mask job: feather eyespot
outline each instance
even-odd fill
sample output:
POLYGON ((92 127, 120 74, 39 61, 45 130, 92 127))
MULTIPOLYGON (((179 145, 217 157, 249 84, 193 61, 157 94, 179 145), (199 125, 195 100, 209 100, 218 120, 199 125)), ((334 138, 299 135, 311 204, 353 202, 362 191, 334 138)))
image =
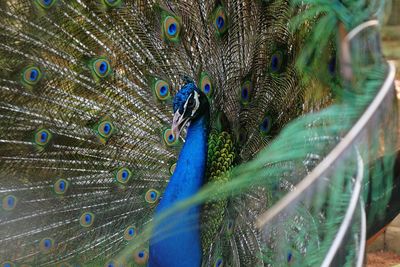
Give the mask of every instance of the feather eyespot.
POLYGON ((111 260, 107 261, 104 265, 104 267, 121 267, 126 266, 125 264, 120 262, 121 261, 114 260, 111 260))
POLYGON ((111 66, 109 60, 108 60, 104 58, 98 58, 93 61, 92 64, 91 68, 92 68, 94 75, 95 78, 98 79, 102 79, 107 77, 112 71, 111 66))
POLYGON ((41 70, 37 67, 35 66, 29 66, 23 70, 22 79, 23 84, 24 84, 27 86, 33 86, 37 84, 41 80, 42 76, 43 75, 41 70))
POLYGON ((290 263, 292 261, 293 257, 292 253, 293 252, 289 251, 287 257, 287 262, 290 263))
POLYGON ((215 9, 214 13, 213 20, 214 27, 216 30, 217 35, 221 36, 226 33, 226 32, 228 29, 228 19, 225 8, 221 6, 219 6, 215 9))
POLYGON ((67 180, 63 179, 58 179, 55 183, 53 187, 56 194, 61 195, 65 194, 67 191, 69 186, 69 182, 67 180))
POLYGON ((116 181, 121 184, 127 184, 129 181, 132 175, 132 173, 129 168, 123 167, 117 170, 115 177, 116 181))
POLYGON ((112 122, 107 120, 103 121, 98 125, 97 130, 100 135, 105 138, 109 138, 112 134, 114 130, 114 126, 112 122))
POLYGON ((173 174, 176 168, 176 163, 173 163, 170 167, 169 169, 170 175, 174 175, 173 174))
POLYGON ((227 234, 230 235, 233 233, 234 227, 234 221, 232 220, 228 220, 227 224, 226 225, 227 234))
POLYGON ((48 130, 44 129, 39 129, 35 134, 34 140, 35 144, 41 147, 43 147, 47 145, 50 141, 52 137, 52 135, 48 130))
POLYGON ((329 61, 328 64, 328 68, 329 74, 333 76, 334 74, 335 76, 336 70, 336 56, 332 56, 329 61))
POLYGON ((272 127, 272 120, 270 116, 266 115, 263 119, 260 125, 260 130, 263 135, 265 135, 269 133, 272 127))
POLYGON ((159 198, 159 193, 158 191, 154 189, 151 189, 146 192, 145 197, 146 202, 150 204, 154 204, 158 202, 159 198))
POLYGON ((214 267, 223 267, 223 259, 220 257, 218 257, 214 264, 214 267))
POLYGON ((53 239, 49 238, 45 238, 40 241, 39 246, 41 252, 46 254, 47 253, 51 252, 54 248, 55 247, 55 243, 53 239))
POLYGON ((35 2, 41 7, 47 9, 53 6, 57 0, 36 0, 35 2))
POLYGON ((240 93, 240 98, 242 105, 246 106, 247 105, 248 105, 250 98, 251 91, 252 87, 252 85, 250 81, 245 81, 242 85, 240 93))
POLYGON ((114 7, 119 6, 122 2, 122 0, 103 0, 106 5, 110 7, 114 7))
POLYGON ((169 15, 166 15, 163 22, 163 34, 166 39, 173 42, 177 42, 179 39, 180 32, 181 28, 180 21, 179 23, 178 19, 173 16, 169 15))
POLYGON ((89 212, 86 212, 82 214, 80 218, 80 223, 82 227, 89 227, 93 225, 94 221, 94 217, 95 217, 93 213, 89 212))
POLYGON ((15 264, 9 261, 5 261, 7 262, 3 262, 1 266, 4 267, 15 267, 15 264))
POLYGON ((15 208, 17 204, 17 198, 15 196, 11 195, 6 195, 2 200, 2 208, 7 211, 11 211, 11 210, 15 209, 15 208))
POLYGON ((153 88, 153 89, 158 100, 163 101, 164 101, 170 98, 170 87, 168 83, 166 81, 162 80, 158 80, 154 83, 153 88))
POLYGON ((173 146, 177 144, 179 140, 177 139, 171 129, 165 129, 163 133, 163 137, 164 143, 168 146, 173 146))
POLYGON ((137 231, 135 227, 134 226, 130 226, 126 228, 124 232, 124 239, 128 241, 132 240, 136 235, 137 237, 137 231))
POLYGON ((211 96, 213 92, 213 87, 210 78, 207 73, 203 72, 200 77, 200 81, 198 87, 199 85, 200 90, 208 97, 210 97, 211 96))
POLYGON ((278 49, 272 55, 270 59, 270 65, 269 69, 271 73, 276 74, 282 73, 284 70, 286 63, 286 55, 283 51, 278 49))
POLYGON ((147 264, 149 256, 148 252, 144 250, 137 250, 139 251, 135 251, 133 255, 135 263, 139 265, 143 265, 147 264))

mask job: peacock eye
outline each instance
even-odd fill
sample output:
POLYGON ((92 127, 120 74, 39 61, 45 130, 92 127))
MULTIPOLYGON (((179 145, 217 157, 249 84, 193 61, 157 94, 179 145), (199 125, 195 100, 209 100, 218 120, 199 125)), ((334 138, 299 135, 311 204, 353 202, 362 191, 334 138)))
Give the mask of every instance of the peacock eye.
POLYGON ((201 75, 199 85, 200 90, 208 97, 209 97, 212 95, 213 91, 213 89, 211 81, 207 73, 203 72, 201 75))
POLYGON ((106 267, 117 267, 117 263, 113 260, 111 260, 105 263, 107 264, 103 265, 106 267))
POLYGON ((151 189, 147 191, 145 197, 146 202, 150 204, 155 204, 159 199, 159 193, 158 191, 154 189, 151 189))
POLYGON ((45 129, 41 129, 35 133, 35 142, 37 145, 42 147, 47 145, 50 141, 52 136, 50 132, 49 131, 45 129))
POLYGON ((260 125, 260 130, 263 135, 265 135, 269 133, 271 129, 272 125, 272 121, 270 116, 266 115, 263 119, 260 125))
POLYGON ((36 3, 43 8, 47 9, 54 5, 57 0, 36 0, 36 3))
POLYGON ((122 0, 104 0, 104 2, 107 6, 111 7, 115 7, 121 4, 122 2, 122 0))
POLYGON ((101 136, 106 138, 111 136, 112 133, 114 129, 114 125, 109 121, 104 121, 100 123, 98 127, 98 132, 101 136))
POLYGON ((220 257, 219 256, 215 262, 214 267, 223 267, 223 259, 220 257))
POLYGON ((286 62, 286 54, 281 50, 277 49, 272 55, 270 60, 270 64, 269 71, 274 74, 278 74, 283 72, 284 70, 286 62))
POLYGON ((95 78, 98 79, 107 77, 112 71, 110 64, 110 63, 107 59, 103 58, 99 58, 99 59, 94 60, 91 67, 93 71, 94 75, 95 78))
POLYGON ((86 212, 82 214, 80 218, 80 223, 82 227, 89 227, 93 225, 94 221, 94 214, 90 212, 86 212))
POLYGON ((289 251, 287 257, 287 262, 291 262, 293 257, 292 253, 293 252, 289 251))
POLYGON ((126 228, 124 232, 124 239, 128 241, 132 240, 137 234, 137 231, 135 227, 131 226, 130 226, 126 228))
POLYGON ((179 39, 180 31, 181 27, 179 21, 174 17, 170 15, 169 15, 167 16, 166 16, 163 22, 163 34, 166 39, 173 42, 177 42, 179 39))
POLYGON ((221 36, 222 35, 227 32, 228 26, 227 15, 225 9, 221 6, 219 6, 215 9, 213 19, 214 20, 213 23, 216 30, 217 35, 221 36))
POLYGON ((40 251, 43 253, 49 253, 54 247, 55 243, 53 239, 49 238, 45 238, 41 240, 39 244, 40 251))
POLYGON ((145 265, 147 263, 149 256, 147 251, 143 250, 139 250, 134 253, 134 260, 136 264, 141 265, 145 265))
POLYGON ((333 76, 335 74, 336 70, 336 56, 332 56, 329 61, 328 64, 328 70, 330 74, 331 75, 333 76))
POLYGON ((251 82, 249 81, 245 81, 242 85, 240 93, 240 98, 242 105, 246 106, 249 103, 251 91, 251 82))
POLYGON ((58 179, 55 183, 53 187, 56 194, 57 194, 61 195, 66 193, 68 189, 69 185, 69 182, 67 180, 63 179, 58 179))
POLYGON ((17 202, 17 198, 16 197, 12 195, 7 195, 9 196, 5 196, 2 201, 2 206, 4 210, 9 211, 13 210, 16 206, 17 202))
POLYGON ((0 265, 3 267, 15 267, 15 264, 9 261, 5 262, 4 262, 0 265))
POLYGON ((164 130, 163 133, 163 137, 164 143, 168 146, 174 146, 178 144, 179 140, 174 134, 171 129, 167 128, 169 129, 164 130))
POLYGON ((120 168, 116 173, 115 177, 116 181, 122 184, 127 184, 129 181, 132 175, 132 171, 131 173, 130 169, 123 167, 124 168, 120 168))
POLYGON ((22 77, 22 82, 28 86, 32 86, 37 84, 41 79, 42 78, 42 74, 41 70, 37 67, 36 66, 32 66, 24 69, 22 77))
POLYGON ((168 99, 169 97, 170 99, 170 87, 168 83, 166 81, 162 80, 158 80, 154 83, 153 88, 153 89, 158 100, 163 101, 168 99))

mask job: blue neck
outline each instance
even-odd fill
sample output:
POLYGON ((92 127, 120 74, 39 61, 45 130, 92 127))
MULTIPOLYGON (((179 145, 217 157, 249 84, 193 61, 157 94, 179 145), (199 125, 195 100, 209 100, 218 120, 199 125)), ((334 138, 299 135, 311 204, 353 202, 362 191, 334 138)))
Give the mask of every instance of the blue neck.
MULTIPOLYGON (((153 238, 150 240, 149 267, 167 267, 171 266, 190 267, 196 267, 200 266, 202 253, 199 226, 200 206, 194 206, 171 216, 164 220, 153 229, 153 238)), ((206 169, 207 153, 208 131, 208 114, 193 122, 189 127, 187 133, 186 141, 180 153, 176 168, 156 210, 156 216, 171 207, 179 201, 184 200, 196 194, 203 184, 206 169)))

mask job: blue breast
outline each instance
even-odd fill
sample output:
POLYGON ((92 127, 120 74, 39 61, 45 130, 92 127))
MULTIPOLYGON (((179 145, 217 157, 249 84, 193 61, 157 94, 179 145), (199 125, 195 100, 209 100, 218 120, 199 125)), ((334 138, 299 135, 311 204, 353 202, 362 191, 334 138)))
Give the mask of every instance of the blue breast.
MULTIPOLYGON (((200 266, 202 253, 201 248, 199 221, 201 206, 194 206, 170 217, 155 226, 150 243, 149 267, 193 267, 200 266)), ((180 153, 176 168, 164 193, 161 201, 156 210, 156 216, 171 207, 178 202, 186 199, 196 194, 203 184, 206 167, 207 153, 208 123, 208 119, 204 116, 191 124, 188 129, 186 141, 180 153)))

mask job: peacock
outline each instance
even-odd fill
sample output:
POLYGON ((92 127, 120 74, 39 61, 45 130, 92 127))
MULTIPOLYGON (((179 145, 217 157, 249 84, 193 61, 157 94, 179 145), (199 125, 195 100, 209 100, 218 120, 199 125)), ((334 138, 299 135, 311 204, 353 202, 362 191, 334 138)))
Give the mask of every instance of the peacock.
MULTIPOLYGON (((361 5, 338 1, 337 10, 322 1, 250 0, 165 1, 161 0, 7 0, 0 3, 0 181, 0 263, 4 266, 217 266, 311 266, 321 260, 323 253, 310 256, 307 261, 301 257, 326 246, 319 228, 330 231, 344 215, 340 204, 332 215, 319 200, 319 208, 298 207, 294 216, 286 219, 287 232, 279 238, 279 230, 269 230, 269 235, 258 226, 256 220, 296 185, 340 139, 367 105, 384 77, 386 68, 381 60, 364 83, 344 83, 341 78, 338 36, 321 31, 322 24, 329 33, 336 32, 338 20, 345 23, 348 31, 376 12, 371 3, 361 5), (301 133, 314 130, 310 135, 316 143, 310 144, 301 133), (365 96, 349 87, 367 87, 365 96), (369 10, 368 16, 351 17, 362 10, 369 10), (330 227, 321 227, 325 221, 336 216, 330 227), (358 93, 358 105, 348 105, 358 93), (318 113, 331 105, 337 105, 325 113, 318 113)), ((349 200, 350 194, 336 189, 331 193, 349 200)), ((339 198, 328 199, 331 204, 339 198)))

